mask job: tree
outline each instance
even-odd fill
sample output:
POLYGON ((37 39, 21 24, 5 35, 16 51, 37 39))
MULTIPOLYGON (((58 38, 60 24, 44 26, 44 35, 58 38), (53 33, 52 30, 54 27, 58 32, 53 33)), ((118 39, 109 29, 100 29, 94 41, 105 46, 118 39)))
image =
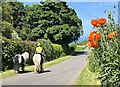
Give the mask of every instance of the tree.
POLYGON ((12 37, 13 29, 14 29, 11 24, 5 21, 1 22, 0 21, 0 25, 3 25, 1 26, 0 27, 2 30, 2 36, 7 37, 5 38, 11 39, 12 37))
POLYGON ((12 8, 11 7, 9 4, 4 2, 4 4, 3 2, 1 6, 2 10, 2 21, 0 21, 0 26, 1 24, 0 29, 1 27, 2 36, 3 36, 10 39, 12 38, 12 34, 14 27, 13 29, 12 23, 13 17, 11 15, 12 8))
POLYGON ((13 17, 13 26, 15 29, 18 25, 20 28, 21 30, 22 28, 23 23, 24 25, 24 15, 25 17, 24 7, 23 3, 19 2, 8 2, 9 4, 12 8, 11 14, 13 17))
POLYGON ((1 8, 2 12, 2 21, 6 21, 10 23, 12 23, 13 18, 11 14, 12 10, 12 7, 7 3, 2 3, 1 7, 2 5, 2 10, 1 8))
POLYGON ((78 17, 75 11, 74 10, 74 9, 68 7, 67 3, 65 2, 61 2, 57 0, 56 2, 47 1, 47 0, 44 2, 39 3, 41 4, 32 5, 29 12, 28 11, 27 18, 27 22, 31 25, 30 28, 32 31, 31 36, 32 36, 31 40, 35 40, 39 39, 44 38, 50 39, 51 42, 60 44, 64 45, 68 45, 70 42, 78 40, 78 39, 83 33, 82 26, 82 22, 78 17))

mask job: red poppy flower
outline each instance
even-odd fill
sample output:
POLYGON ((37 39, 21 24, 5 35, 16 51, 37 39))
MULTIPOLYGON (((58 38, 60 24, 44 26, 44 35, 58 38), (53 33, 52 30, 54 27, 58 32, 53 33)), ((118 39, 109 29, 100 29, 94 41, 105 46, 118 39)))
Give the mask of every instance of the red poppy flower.
POLYGON ((98 41, 101 37, 101 35, 96 32, 91 32, 88 38, 89 41, 94 41, 92 40, 96 41, 97 40, 98 41))
POLYGON ((99 25, 98 20, 91 20, 91 24, 95 27, 98 27, 98 23, 99 25))
POLYGON ((108 39, 115 37, 113 36, 118 36, 118 33, 116 32, 117 33, 113 32, 109 34, 108 33, 107 38, 110 38, 108 39))
POLYGON ((106 23, 106 19, 102 18, 100 18, 99 20, 98 18, 98 23, 102 25, 106 23))

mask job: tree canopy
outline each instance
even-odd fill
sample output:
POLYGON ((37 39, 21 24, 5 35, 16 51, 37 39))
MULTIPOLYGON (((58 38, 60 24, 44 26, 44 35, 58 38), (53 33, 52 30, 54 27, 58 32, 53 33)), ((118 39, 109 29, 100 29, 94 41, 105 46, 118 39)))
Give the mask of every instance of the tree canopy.
MULTIPOLYGON (((13 32, 17 32, 19 37, 23 40, 29 40, 36 41, 39 39, 48 39, 53 43, 64 44, 68 44, 74 41, 78 40, 78 39, 83 33, 82 27, 82 23, 81 19, 79 19, 76 13, 73 9, 68 6, 66 2, 61 2, 60 0, 56 0, 52 1, 47 0, 43 2, 41 2, 38 4, 34 4, 30 6, 28 5, 24 5, 23 3, 19 2, 12 2, 2 3, 2 9, 5 9, 3 10, 2 11, 2 19, 4 20, 4 24, 4 26, 9 25, 15 31, 13 32), (5 23, 5 22, 9 22, 7 23, 5 23)), ((5 29, 9 29, 5 27, 3 31, 5 31, 5 29)))
POLYGON ((30 26, 31 31, 32 29, 31 37, 32 35, 31 40, 35 40, 43 38, 49 39, 51 42, 60 44, 65 43, 67 44, 73 41, 78 40, 78 39, 83 33, 82 26, 82 22, 78 17, 75 11, 74 10, 74 9, 68 7, 67 3, 65 2, 59 2, 61 1, 56 2, 44 1, 46 2, 42 2, 39 4, 35 4, 31 6, 28 13, 27 14, 26 18, 27 22, 30 26))

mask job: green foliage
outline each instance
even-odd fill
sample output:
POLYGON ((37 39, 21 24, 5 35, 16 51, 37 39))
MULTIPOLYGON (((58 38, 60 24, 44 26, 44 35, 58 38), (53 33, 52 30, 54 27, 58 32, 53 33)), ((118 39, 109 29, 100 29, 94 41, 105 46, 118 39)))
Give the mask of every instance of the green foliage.
MULTIPOLYGON (((93 86, 94 85, 96 87, 101 87, 100 84, 101 86, 100 82, 99 78, 98 80, 99 74, 96 72, 91 72, 89 69, 89 61, 88 61, 85 66, 83 70, 81 72, 79 77, 76 81, 75 85, 78 85, 78 86, 79 87, 79 85, 82 85, 89 86, 87 85, 93 86)), ((76 87, 77 87, 77 86, 76 86, 76 87)))
POLYGON ((89 42, 86 40, 84 41, 83 41, 79 43, 77 44, 81 46, 88 44, 87 43, 89 42))
POLYGON ((58 2, 44 1, 46 2, 41 2, 41 4, 36 4, 32 5, 29 9, 29 12, 27 12, 26 20, 29 25, 30 25, 30 29, 32 30, 31 36, 31 40, 32 40, 36 41, 35 40, 44 38, 48 38, 51 42, 59 44, 66 43, 68 44, 69 43, 76 40, 83 34, 82 27, 82 21, 78 18, 76 13, 73 9, 69 8, 67 4, 65 3, 67 2, 63 2, 57 1, 58 2))
POLYGON ((100 51, 97 51, 94 49, 93 48, 89 54, 88 59, 89 57, 89 69, 91 72, 95 72, 99 71, 100 67, 99 61, 101 61, 100 58, 97 57, 100 57, 100 51))
POLYGON ((16 54, 21 54, 26 51, 30 53, 30 59, 29 64, 32 60, 32 57, 35 51, 35 49, 36 43, 34 42, 29 41, 25 41, 17 40, 15 41, 1 37, 2 45, 2 53, 3 51, 2 56, 2 69, 4 70, 13 68, 13 64, 12 59, 16 54))
POLYGON ((11 14, 12 12, 12 7, 7 3, 3 3, 1 4, 2 8, 1 11, 2 9, 2 14, 1 12, 2 16, 2 21, 6 21, 10 23, 12 22, 13 18, 11 14))
POLYGON ((74 49, 73 47, 69 47, 69 43, 76 40, 83 34, 82 25, 82 21, 78 18, 76 13, 73 9, 69 8, 66 2, 62 2, 58 0, 57 2, 50 2, 48 1, 42 2, 39 4, 35 4, 31 6, 27 5, 22 4, 24 3, 18 2, 9 2, 5 1, 3 2, 1 8, 0 6, 0 11, 2 8, 2 22, 0 23, 2 26, 0 27, 2 30, 2 36, 4 36, 4 38, 2 37, 0 37, 2 40, 3 41, 2 44, 3 56, 2 54, 3 62, 3 69, 11 69, 13 64, 12 63, 12 59, 14 56, 14 55, 19 53, 20 54, 24 52, 24 51, 28 51, 30 54, 30 60, 29 64, 32 64, 32 60, 31 59, 33 55, 35 52, 36 42, 26 41, 24 40, 30 40, 37 41, 41 43, 47 56, 46 58, 48 61, 51 60, 58 58, 59 56, 63 56, 68 54, 72 54, 74 53, 74 49), (50 42, 57 43, 56 45, 54 45, 50 44, 52 43, 50 42), (62 45, 57 45, 58 44, 60 44, 62 45), (56 46, 57 48, 57 49, 55 48, 56 46))
POLYGON ((20 40, 20 38, 18 34, 15 30, 13 30, 12 35, 12 39, 15 40, 20 40))
POLYGON ((15 32, 17 32, 19 36, 22 40, 26 40, 30 39, 30 37, 29 33, 31 32, 29 28, 29 26, 26 22, 25 16, 26 18, 26 13, 27 11, 25 10, 28 10, 27 7, 25 8, 24 4, 20 2, 9 2, 7 3, 11 6, 12 12, 11 10, 11 15, 13 19, 12 22, 15 32))
POLYGON ((102 36, 102 37, 99 42, 100 43, 100 47, 97 49, 93 49, 89 55, 90 61, 90 65, 89 69, 94 72, 98 71, 100 75, 100 77, 99 77, 101 80, 101 85, 104 87, 109 87, 107 86, 114 87, 119 87, 120 85, 120 49, 119 51, 120 47, 120 42, 119 38, 120 34, 119 36, 114 35, 112 38, 108 38, 107 35, 114 32, 115 34, 115 32, 119 32, 120 27, 116 24, 114 20, 111 16, 111 13, 109 13, 108 20, 107 24, 99 27, 98 30, 98 31, 102 36))
POLYGON ((67 54, 65 54, 63 49, 61 45, 57 44, 52 44, 53 49, 53 53, 52 54, 54 55, 52 55, 55 59, 59 57, 65 56, 67 54))
POLYGON ((8 2, 8 3, 12 8, 11 14, 13 18, 13 26, 15 29, 18 25, 20 28, 21 30, 22 28, 22 27, 24 20, 23 22, 25 14, 24 10, 24 6, 23 3, 19 2, 8 2))
POLYGON ((0 21, 0 25, 3 25, 1 26, 0 27, 0 29, 3 29, 1 30, 2 32, 1 31, 2 35, 3 36, 10 39, 12 38, 13 29, 14 29, 12 25, 9 23, 5 21, 1 22, 0 21))
POLYGON ((70 46, 76 48, 78 46, 82 46, 87 44, 88 42, 86 39, 85 41, 74 43, 70 44, 70 46))

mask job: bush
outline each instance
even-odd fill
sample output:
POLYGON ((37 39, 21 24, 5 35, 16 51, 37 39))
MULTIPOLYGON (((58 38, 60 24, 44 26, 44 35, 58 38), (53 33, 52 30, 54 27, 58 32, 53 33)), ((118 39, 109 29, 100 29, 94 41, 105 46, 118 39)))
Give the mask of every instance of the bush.
POLYGON ((52 44, 53 50, 53 54, 52 52, 53 56, 52 54, 53 58, 54 58, 57 59, 55 58, 61 57, 66 55, 64 52, 64 51, 61 45, 57 44, 52 44))
POLYGON ((13 60, 12 60, 15 55, 17 54, 21 54, 26 51, 29 52, 30 56, 30 60, 31 62, 28 63, 31 64, 32 62, 32 60, 31 60, 33 55, 35 51, 35 47, 36 45, 35 44, 37 43, 29 41, 24 41, 18 40, 20 41, 16 40, 18 41, 12 41, 12 40, 1 37, 2 43, 2 70, 11 69, 13 68, 13 60))

